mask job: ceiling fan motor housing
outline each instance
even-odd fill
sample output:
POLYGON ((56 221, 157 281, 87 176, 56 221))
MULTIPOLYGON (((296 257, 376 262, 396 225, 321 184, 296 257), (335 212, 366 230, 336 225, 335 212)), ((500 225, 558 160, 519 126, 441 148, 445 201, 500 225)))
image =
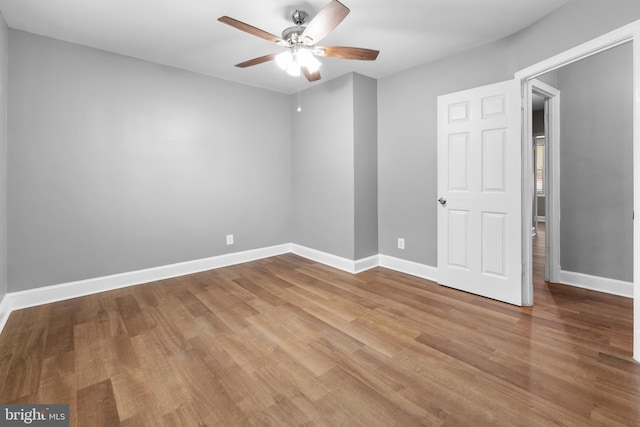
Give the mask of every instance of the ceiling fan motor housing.
POLYGON ((305 20, 308 16, 308 14, 304 11, 298 10, 296 10, 292 13, 291 18, 293 22, 296 26, 302 26, 302 25, 305 21, 305 20))
POLYGON ((283 31, 282 35, 282 39, 289 43, 290 45, 294 45, 300 43, 301 43, 300 37, 304 31, 306 27, 298 26, 294 26, 288 28, 283 31))

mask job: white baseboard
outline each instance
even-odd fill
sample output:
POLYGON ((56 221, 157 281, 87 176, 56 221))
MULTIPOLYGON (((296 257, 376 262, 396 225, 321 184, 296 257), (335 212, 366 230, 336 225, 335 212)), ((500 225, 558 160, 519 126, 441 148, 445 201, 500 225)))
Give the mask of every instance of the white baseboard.
POLYGON ((0 334, 9 316, 12 311, 35 306, 93 294, 160 280, 186 275, 266 258, 292 252, 298 255, 353 274, 378 266, 378 255, 354 261, 316 250, 293 244, 285 244, 276 246, 228 254, 202 259, 112 275, 31 289, 23 291, 7 293, 0 302, 0 334))
POLYGON ((560 283, 582 288, 621 296, 631 298, 633 298, 633 283, 612 279, 561 270, 559 279, 560 283))
POLYGON ((9 311, 60 301, 121 288, 195 273, 279 255, 290 252, 290 244, 269 247, 228 254, 202 259, 173 264, 152 268, 117 274, 101 277, 48 286, 22 291, 8 293, 3 300, 9 311))
POLYGON ((374 255, 369 257, 361 259, 355 261, 354 268, 354 274, 355 274, 377 267, 379 264, 379 255, 374 255))
POLYGON ((358 260, 352 260, 310 248, 295 244, 291 244, 291 252, 302 257, 327 265, 334 268, 354 274, 376 267, 378 264, 378 255, 358 260))
MULTIPOLYGON (((25 308, 136 285, 190 274, 289 253, 293 253, 308 259, 354 274, 379 266, 410 275, 437 282, 438 270, 434 267, 382 254, 372 256, 355 261, 295 244, 285 244, 276 246, 246 251, 130 272, 9 293, 0 300, 0 333, 4 327, 12 311, 25 308)), ((560 271, 560 282, 572 286, 633 298, 633 283, 566 271, 560 271)))
POLYGON ((426 265, 381 254, 378 256, 379 260, 379 266, 415 276, 437 282, 438 268, 426 265))
POLYGON ((1 333, 7 321, 12 310, 10 309, 7 295, 5 295, 0 302, 0 333, 1 333))

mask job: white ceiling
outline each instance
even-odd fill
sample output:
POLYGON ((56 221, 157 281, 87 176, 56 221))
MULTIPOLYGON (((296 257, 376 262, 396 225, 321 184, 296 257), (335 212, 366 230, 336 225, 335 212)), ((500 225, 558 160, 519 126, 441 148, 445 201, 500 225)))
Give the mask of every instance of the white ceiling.
MULTIPOLYGON (((282 47, 238 30, 217 21, 218 17, 227 15, 279 36, 284 28, 291 26, 290 15, 294 9, 306 10, 312 18, 330 0, 0 0, 0 9, 9 27, 58 39, 285 93, 292 93, 311 86, 302 76, 301 81, 279 70, 273 61, 244 69, 235 68, 234 64, 259 56, 282 51, 282 47)), ((352 13, 320 44, 359 47, 381 50, 375 62, 324 58, 321 73, 325 81, 352 72, 379 78, 455 53, 496 40, 526 27, 570 0, 342 0, 352 13)))

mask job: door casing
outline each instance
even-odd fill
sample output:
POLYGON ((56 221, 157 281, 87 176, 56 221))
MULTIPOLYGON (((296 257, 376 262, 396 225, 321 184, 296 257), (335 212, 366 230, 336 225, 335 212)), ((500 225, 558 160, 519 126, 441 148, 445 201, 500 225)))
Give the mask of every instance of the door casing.
MULTIPOLYGON (((545 121, 546 153, 545 166, 545 197, 546 201, 545 226, 546 230, 545 235, 546 245, 545 280, 557 283, 560 281, 560 236, 559 232, 560 216, 560 143, 560 91, 553 87, 537 79, 531 79, 527 81, 528 87, 526 95, 531 96, 532 92, 546 97, 545 106, 545 121)), ((523 128, 528 135, 532 134, 531 126, 533 121, 529 120, 526 125, 528 129, 523 128)))
MULTIPOLYGON (((633 42, 633 171, 634 211, 640 211, 640 20, 634 22, 526 68, 515 73, 515 78, 521 82, 523 102, 522 163, 522 218, 523 294, 525 299, 529 296, 533 302, 532 269, 532 245, 530 227, 532 220, 532 198, 527 196, 533 192, 533 180, 529 179, 533 174, 533 162, 531 150, 523 149, 529 146, 530 138, 526 132, 531 126, 531 104, 529 100, 532 80, 541 75, 577 61, 628 42, 633 42)), ((633 265, 634 302, 633 307, 634 316, 633 329, 633 358, 640 363, 640 256, 635 255, 633 265)), ((640 228, 636 224, 634 214, 633 241, 634 252, 640 250, 640 228)))

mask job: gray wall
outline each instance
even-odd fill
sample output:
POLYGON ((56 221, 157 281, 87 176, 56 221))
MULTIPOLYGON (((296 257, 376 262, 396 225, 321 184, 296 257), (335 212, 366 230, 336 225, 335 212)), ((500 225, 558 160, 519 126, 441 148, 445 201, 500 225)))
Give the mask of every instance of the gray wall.
POLYGON ((633 281, 633 157, 632 122, 633 114, 632 45, 628 43, 562 68, 558 72, 558 88, 561 92, 560 195, 561 220, 560 225, 561 249, 561 268, 565 270, 626 281, 633 281))
POLYGON ((291 127, 288 96, 13 30, 9 31, 9 110, 8 231, 9 292, 113 274, 291 242, 289 227, 291 164, 291 127), (235 246, 225 246, 225 234, 235 234, 235 246))
MULTIPOLYGON (((544 110, 537 111, 532 111, 532 136, 542 135, 545 133, 544 110)), ((557 85, 553 87, 557 87, 557 85)))
POLYGON ((291 102, 293 132, 292 163, 292 178, 294 243, 317 250, 352 260, 364 258, 378 253, 377 238, 377 106, 377 84, 375 80, 358 74, 350 74, 301 92, 302 112, 296 112, 299 95, 292 95, 291 102))
POLYGON ((298 101, 297 95, 291 96, 292 126, 292 188, 293 210, 293 243, 349 259, 354 258, 354 142, 353 109, 353 76, 350 74, 303 91, 301 95, 302 112, 295 111, 298 101))
POLYGON ((436 99, 439 95, 514 78, 516 71, 640 18, 640 3, 636 0, 617 0, 613 1, 586 0, 571 2, 547 17, 514 35, 477 49, 417 67, 378 81, 379 236, 380 253, 433 266, 437 266, 436 181, 436 99), (396 237, 406 238, 406 251, 396 249, 396 237))
POLYGON ((354 150, 355 222, 355 260, 378 254, 378 223, 377 148, 377 82, 373 79, 354 73, 354 150))
POLYGON ((494 66, 487 66, 483 53, 473 51, 464 56, 457 56, 411 69, 378 81, 378 125, 379 247, 380 253, 433 266, 437 266, 436 181, 437 174, 436 143, 437 119, 436 100, 438 95, 503 80, 506 71, 494 66), (397 237, 405 238, 405 250, 397 249, 397 237))
POLYGON ((16 31, 9 31, 8 220, 8 270, 9 292, 157 266, 291 241, 345 258, 356 259, 378 252, 429 265, 436 266, 436 99, 439 95, 512 78, 515 71, 640 18, 640 3, 636 0, 584 0, 572 2, 519 33, 491 44, 380 79, 377 84, 377 122, 373 121, 373 81, 356 75, 348 75, 302 92, 302 113, 296 113, 297 96, 287 96, 16 31), (224 246, 225 234, 236 235, 236 246, 224 246), (396 249, 396 237, 406 238, 406 251, 396 249), (377 218, 378 237, 371 229, 377 218), (377 172, 371 167, 377 158, 377 172), (377 214, 375 182, 377 174, 377 214))
POLYGON ((1 14, 0 16, 0 300, 1 302, 7 291, 7 103, 8 73, 9 31, 1 14))
POLYGON ((537 199, 537 211, 536 215, 539 217, 545 217, 546 213, 546 197, 544 196, 538 196, 537 199))

